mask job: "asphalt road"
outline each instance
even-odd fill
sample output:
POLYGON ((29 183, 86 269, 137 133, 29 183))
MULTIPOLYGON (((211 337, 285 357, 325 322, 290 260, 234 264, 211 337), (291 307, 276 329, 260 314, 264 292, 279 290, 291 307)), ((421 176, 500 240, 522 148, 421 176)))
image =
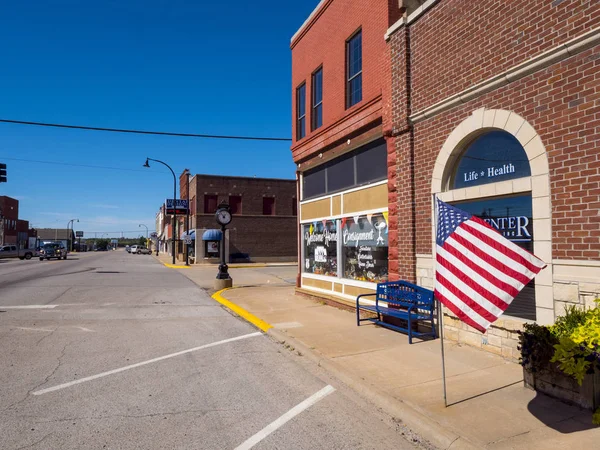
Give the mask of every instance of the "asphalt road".
POLYGON ((0 449, 234 449, 239 448, 282 449, 404 449, 415 448, 389 420, 342 385, 297 363, 288 351, 218 305, 205 292, 176 270, 164 267, 152 257, 116 251, 71 255, 67 261, 0 261, 0 449))

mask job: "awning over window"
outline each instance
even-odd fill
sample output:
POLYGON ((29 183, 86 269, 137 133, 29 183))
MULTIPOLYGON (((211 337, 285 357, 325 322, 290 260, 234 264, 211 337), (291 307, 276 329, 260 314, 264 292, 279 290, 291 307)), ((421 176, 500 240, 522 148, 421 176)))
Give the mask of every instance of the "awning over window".
POLYGON ((203 233, 202 238, 203 241, 220 241, 222 238, 222 231, 217 229, 208 229, 203 233))
POLYGON ((194 240, 195 240, 195 230, 188 230, 190 231, 186 232, 181 233, 181 234, 180 238, 183 239, 188 235, 194 240))

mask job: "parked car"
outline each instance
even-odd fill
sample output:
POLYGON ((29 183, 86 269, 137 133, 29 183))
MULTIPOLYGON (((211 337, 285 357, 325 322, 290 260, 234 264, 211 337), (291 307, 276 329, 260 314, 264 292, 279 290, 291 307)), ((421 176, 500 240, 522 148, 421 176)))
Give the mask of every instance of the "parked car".
POLYGON ((127 244, 125 248, 126 252, 130 253, 131 249, 132 248, 128 245, 127 244))
POLYGON ((32 249, 20 249, 15 245, 5 245, 0 247, 0 259, 11 258, 18 258, 22 260, 26 259, 29 260, 36 255, 36 251, 32 249))
POLYGON ((63 243, 48 243, 43 245, 44 246, 40 249, 39 258, 41 262, 45 259, 49 260, 50 258, 62 259, 67 259, 67 250, 63 243))
POLYGON ((147 248, 143 246, 139 245, 134 245, 130 247, 130 253, 135 254, 151 254, 151 251, 147 248))

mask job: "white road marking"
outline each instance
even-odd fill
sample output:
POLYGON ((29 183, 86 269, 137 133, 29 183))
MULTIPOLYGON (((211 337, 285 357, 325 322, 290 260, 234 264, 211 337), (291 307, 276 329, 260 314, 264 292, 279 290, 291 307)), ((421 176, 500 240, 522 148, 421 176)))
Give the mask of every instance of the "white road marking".
POLYGON ((303 327, 303 324, 299 322, 283 322, 274 324, 272 325, 277 329, 287 329, 303 327))
POLYGON ((28 305, 12 306, 8 306, 0 305, 0 309, 51 309, 55 308, 60 305, 28 305))
POLYGON ((336 390, 330 385, 328 385, 299 404, 277 419, 237 447, 235 450, 249 450, 258 443, 282 426, 290 420, 304 411, 328 395, 334 392, 336 390))
POLYGON ((94 332, 96 331, 85 327, 80 326, 76 326, 74 327, 82 331, 89 332, 94 332))
POLYGON ((212 343, 163 356, 109 371, 76 380, 48 388, 32 392, 33 395, 39 395, 55 391, 62 389, 85 382, 115 374, 128 370, 156 362, 171 358, 192 352, 216 346, 227 343, 262 335, 262 332, 256 332, 212 343))
POLYGON ((52 332, 56 331, 56 329, 52 330, 54 329, 37 328, 21 327, 15 327, 18 329, 30 331, 48 332, 52 332))

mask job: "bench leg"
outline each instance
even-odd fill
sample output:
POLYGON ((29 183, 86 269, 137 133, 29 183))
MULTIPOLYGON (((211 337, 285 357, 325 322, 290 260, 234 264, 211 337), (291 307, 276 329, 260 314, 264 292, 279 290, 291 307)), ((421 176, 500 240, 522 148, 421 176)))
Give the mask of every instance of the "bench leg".
POLYGON ((356 312, 357 326, 360 326, 360 319, 359 312, 360 312, 358 304, 357 303, 356 312))
POLYGON ((410 312, 408 315, 408 330, 409 344, 412 344, 412 330, 411 321, 410 312))

